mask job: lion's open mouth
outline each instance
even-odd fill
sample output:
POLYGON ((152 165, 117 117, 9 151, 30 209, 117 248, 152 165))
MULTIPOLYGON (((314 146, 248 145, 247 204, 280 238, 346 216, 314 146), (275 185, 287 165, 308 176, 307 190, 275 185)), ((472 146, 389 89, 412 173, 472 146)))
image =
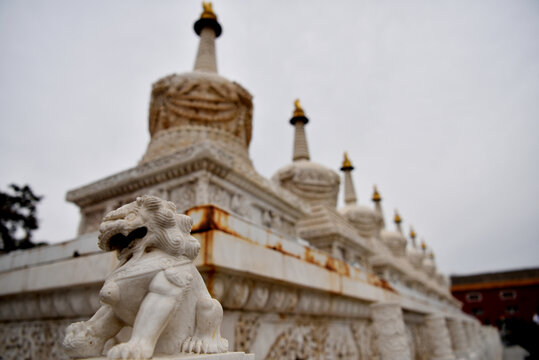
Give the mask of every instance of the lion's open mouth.
POLYGON ((137 239, 140 239, 147 235, 147 231, 148 231, 146 227, 141 227, 132 231, 126 236, 121 233, 116 234, 111 237, 108 241, 108 246, 110 250, 117 250, 121 251, 123 249, 127 248, 130 244, 132 242, 137 239))

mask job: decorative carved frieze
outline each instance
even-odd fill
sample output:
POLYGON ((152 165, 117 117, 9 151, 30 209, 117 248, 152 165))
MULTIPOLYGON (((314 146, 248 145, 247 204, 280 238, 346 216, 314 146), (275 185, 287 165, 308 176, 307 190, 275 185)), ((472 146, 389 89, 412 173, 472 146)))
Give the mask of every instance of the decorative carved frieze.
POLYGON ((359 352, 359 359, 364 360, 377 359, 379 356, 378 347, 376 341, 376 337, 374 333, 372 321, 368 320, 354 320, 350 326, 355 342, 359 352))
POLYGON ((196 181, 189 181, 169 190, 169 200, 173 202, 176 206, 179 212, 184 212, 191 207, 195 206, 196 202, 196 181))
POLYGON ((149 127, 152 140, 142 162, 146 162, 197 142, 201 139, 211 137, 206 133, 219 132, 219 136, 214 136, 213 141, 229 148, 236 144, 241 145, 243 151, 234 151, 236 156, 248 159, 248 147, 251 139, 252 127, 252 95, 239 84, 228 80, 216 74, 193 72, 179 75, 174 74, 161 79, 153 84, 150 106, 149 127), (196 128, 204 134, 197 136, 191 129, 196 128), (166 141, 167 135, 174 141, 166 141))
POLYGON ((88 316, 94 313, 99 306, 99 285, 92 287, 85 287, 56 290, 45 292, 15 295, 0 298, 0 321, 16 321, 39 319, 48 319, 88 316))
POLYGON ((70 358, 61 347, 61 340, 65 334, 65 329, 70 322, 80 319, 74 318, 70 319, 32 321, 0 322, 0 358, 7 360, 15 359, 28 360, 43 360, 47 359, 62 360, 70 360, 70 358))
POLYGON ((266 360, 277 359, 329 359, 333 358, 344 359, 358 359, 358 350, 351 331, 349 327, 347 326, 320 321, 314 321, 308 322, 298 321, 277 336, 265 358, 266 360))
POLYGON ((179 211, 185 211, 190 207, 213 203, 229 211, 245 217, 254 222, 274 229, 289 235, 295 236, 295 225, 298 219, 303 216, 308 209, 298 198, 256 173, 253 168, 236 160, 224 151, 208 141, 202 141, 195 145, 179 150, 173 154, 142 164, 137 167, 69 192, 67 196, 68 201, 74 202, 81 208, 82 218, 79 227, 79 234, 96 231, 102 217, 106 212, 132 201, 137 197, 146 194, 153 194, 174 202, 179 211))
POLYGON ((245 310, 274 313, 300 314, 304 315, 367 318, 371 315, 367 303, 354 299, 301 288, 293 287, 246 277, 221 273, 201 272, 212 296, 221 301, 225 309, 238 310, 245 310))
POLYGON ((256 313, 241 313, 236 323, 234 337, 234 350, 237 351, 252 352, 251 347, 257 336, 257 332, 260 325, 260 320, 259 322, 260 315, 256 313))
POLYGON ((405 325, 407 330, 407 334, 412 356, 411 359, 416 360, 429 360, 430 358, 429 345, 426 330, 424 324, 424 316, 414 316, 415 320, 410 318, 409 314, 404 314, 405 321, 405 325))

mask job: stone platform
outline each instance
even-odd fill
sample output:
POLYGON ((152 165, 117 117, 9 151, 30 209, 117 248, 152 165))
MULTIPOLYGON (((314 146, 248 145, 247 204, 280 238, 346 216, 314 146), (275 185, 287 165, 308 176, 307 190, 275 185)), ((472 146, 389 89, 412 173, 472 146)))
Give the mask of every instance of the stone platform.
MULTIPOLYGON (((153 357, 152 360, 255 360, 255 354, 247 354, 243 352, 226 352, 228 353, 210 354, 182 354, 170 356, 165 356, 153 357)), ((81 360, 108 360, 108 357, 93 357, 95 358, 78 359, 81 360)))

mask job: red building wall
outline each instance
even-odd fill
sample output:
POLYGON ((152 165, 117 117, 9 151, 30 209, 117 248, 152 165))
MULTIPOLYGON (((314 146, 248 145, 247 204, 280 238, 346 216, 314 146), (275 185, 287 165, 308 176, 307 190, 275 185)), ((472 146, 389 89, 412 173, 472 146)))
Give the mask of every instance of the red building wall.
POLYGON ((527 281, 518 281, 498 283, 490 283, 468 284, 457 285, 452 287, 452 292, 455 297, 463 303, 463 311, 476 317, 484 324, 498 325, 501 318, 517 318, 531 322, 533 316, 539 309, 539 281, 536 279, 531 279, 527 281))

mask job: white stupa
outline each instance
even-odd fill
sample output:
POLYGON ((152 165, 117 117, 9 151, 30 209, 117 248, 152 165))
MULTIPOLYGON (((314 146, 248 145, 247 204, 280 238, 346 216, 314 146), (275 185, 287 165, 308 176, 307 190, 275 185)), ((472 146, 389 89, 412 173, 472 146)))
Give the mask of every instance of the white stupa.
POLYGON ((210 5, 205 7, 201 16, 194 26, 195 32, 201 37, 193 71, 180 74, 173 74, 160 79, 153 84, 150 103, 149 128, 151 139, 146 152, 141 161, 142 164, 161 157, 172 154, 176 151, 207 140, 223 148, 237 158, 250 164, 248 150, 252 134, 252 95, 241 85, 218 74, 215 46, 215 39, 221 35, 222 29, 210 5))
POLYGON ((401 224, 402 220, 396 209, 395 212, 394 220, 396 227, 396 231, 381 230, 381 239, 388 247, 395 256, 401 257, 405 256, 406 250, 406 240, 402 232, 401 224))
POLYGON ((274 182, 291 192, 311 205, 322 204, 335 208, 337 201, 340 181, 339 176, 336 172, 323 165, 311 161, 305 131, 305 126, 309 121, 298 99, 295 102, 295 108, 290 122, 295 128, 293 156, 293 162, 278 170, 272 178, 274 182))
POLYGON ((344 200, 345 204, 339 211, 357 230, 362 237, 369 238, 377 235, 379 224, 379 217, 376 211, 364 205, 357 205, 357 198, 353 181, 351 174, 354 168, 346 152, 345 154, 341 170, 344 174, 344 200))
POLYGON ((414 229, 410 227, 410 232, 411 246, 408 247, 406 251, 407 252, 407 256, 411 264, 417 269, 421 269, 421 267, 424 257, 424 253, 417 247, 416 240, 416 233, 414 229))

